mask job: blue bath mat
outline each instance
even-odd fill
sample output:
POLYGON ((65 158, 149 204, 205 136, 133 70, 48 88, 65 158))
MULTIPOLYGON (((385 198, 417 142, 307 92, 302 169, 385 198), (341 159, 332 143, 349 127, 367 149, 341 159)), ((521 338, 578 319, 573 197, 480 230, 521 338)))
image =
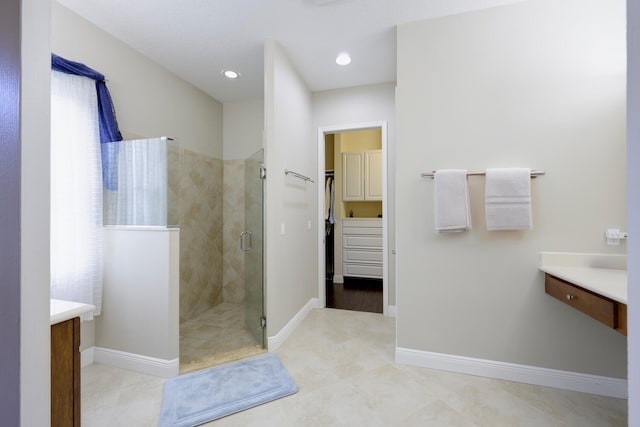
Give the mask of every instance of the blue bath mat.
POLYGON ((163 401, 159 427, 191 427, 229 415, 297 392, 298 388, 286 371, 276 354, 266 354, 233 363, 183 375, 167 380, 164 385, 163 401))

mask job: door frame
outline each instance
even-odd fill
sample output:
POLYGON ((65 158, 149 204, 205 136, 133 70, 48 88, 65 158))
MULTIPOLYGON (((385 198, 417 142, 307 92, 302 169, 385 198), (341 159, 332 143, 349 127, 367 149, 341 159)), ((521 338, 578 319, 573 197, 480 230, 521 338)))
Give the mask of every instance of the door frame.
MULTIPOLYGON (((2 298, 0 302, 2 317, 0 324, 0 337, 3 347, 2 355, 3 377, 0 387, 3 397, 0 403, 0 412, 6 425, 19 425, 21 418, 21 405, 27 408, 26 402, 33 402, 26 396, 21 396, 21 391, 26 392, 34 386, 21 387, 21 378, 24 382, 24 362, 33 359, 21 355, 21 348, 36 348, 33 344, 24 345, 29 339, 20 331, 33 331, 33 322, 26 326, 21 321, 21 314, 26 312, 21 307, 37 307, 40 300, 35 303, 25 304, 20 295, 30 292, 23 283, 21 271, 29 260, 21 259, 22 242, 28 233, 20 233, 22 220, 21 211, 25 205, 25 193, 21 191, 22 164, 32 162, 28 154, 21 160, 21 121, 24 126, 24 105, 20 104, 22 71, 21 54, 26 55, 21 47, 22 22, 27 22, 21 15, 21 2, 17 0, 0 3, 0 34, 2 38, 0 45, 0 56, 4 65, 0 68, 0 81, 3 97, 0 107, 0 185, 0 198, 3 202, 0 208, 0 235, 2 235, 0 265, 0 271, 2 275, 2 298)), ((30 418, 22 414, 22 420, 30 418)), ((33 69, 24 70, 33 74, 33 69)), ((30 375, 31 384, 36 384, 30 375)), ((32 76, 27 83, 34 81, 32 76)), ((41 320, 38 315, 35 320, 41 320)))
POLYGON ((261 342, 259 343, 262 349, 268 349, 268 338, 266 328, 266 276, 265 271, 266 265, 265 261, 266 243, 265 218, 266 212, 266 192, 265 183, 267 176, 267 169, 265 165, 265 148, 261 147, 243 160, 244 164, 244 182, 242 190, 245 198, 244 208, 244 222, 243 231, 240 236, 240 248, 243 252, 244 283, 243 287, 245 291, 244 307, 245 311, 244 316, 245 325, 253 336, 258 339, 257 335, 261 335, 261 342), (261 153, 260 160, 254 161, 258 168, 261 192, 260 221, 260 231, 261 253, 259 259, 261 264, 260 297, 260 313, 258 319, 251 319, 247 318, 248 306, 247 275, 248 258, 254 247, 252 242, 254 238, 250 237, 251 245, 248 250, 243 249, 243 245, 244 241, 243 237, 247 232, 251 237, 256 230, 250 230, 247 223, 247 214, 248 208, 247 199, 248 177, 252 175, 254 171, 248 170, 248 163, 253 166, 253 158, 261 153), (252 321, 260 321, 260 334, 254 334, 256 326, 252 321))
POLYGON ((318 298, 320 307, 326 307, 326 271, 325 248, 325 224, 324 211, 325 189, 325 134, 362 130, 381 129, 382 157, 382 163, 383 215, 382 219, 383 231, 383 315, 389 316, 389 294, 388 271, 389 261, 388 238, 388 217, 387 156, 388 152, 387 121, 373 121, 368 122, 323 126, 318 127, 317 135, 318 161, 317 174, 318 216, 317 220, 318 244, 318 298))

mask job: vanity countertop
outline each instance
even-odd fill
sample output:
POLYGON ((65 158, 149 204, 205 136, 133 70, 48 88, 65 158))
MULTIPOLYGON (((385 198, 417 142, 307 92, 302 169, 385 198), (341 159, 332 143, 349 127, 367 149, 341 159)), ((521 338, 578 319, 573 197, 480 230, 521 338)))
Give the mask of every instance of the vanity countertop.
POLYGON ((542 252, 539 270, 620 303, 627 304, 627 281, 626 256, 619 255, 576 254, 548 253, 542 252))
POLYGON ((53 325, 79 316, 86 313, 92 312, 97 308, 93 305, 68 301, 55 299, 50 299, 50 324, 53 325))

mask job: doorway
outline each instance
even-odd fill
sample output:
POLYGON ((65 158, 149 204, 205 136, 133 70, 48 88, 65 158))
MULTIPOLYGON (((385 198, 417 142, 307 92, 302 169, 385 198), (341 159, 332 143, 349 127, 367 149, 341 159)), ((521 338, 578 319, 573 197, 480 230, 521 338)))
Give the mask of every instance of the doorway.
POLYGON ((318 129, 318 185, 319 299, 322 307, 374 312, 388 315, 387 183, 387 122, 366 123, 323 127, 318 129))

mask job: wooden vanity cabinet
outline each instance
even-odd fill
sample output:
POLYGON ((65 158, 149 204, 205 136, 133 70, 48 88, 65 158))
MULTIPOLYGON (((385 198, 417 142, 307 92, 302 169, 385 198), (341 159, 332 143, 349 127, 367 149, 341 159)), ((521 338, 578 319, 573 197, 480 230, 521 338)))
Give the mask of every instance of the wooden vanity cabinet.
POLYGON ((626 304, 618 302, 598 294, 546 273, 545 276, 545 292, 549 295, 570 306, 586 314, 625 335, 627 335, 627 308, 626 304))
POLYGON ((51 427, 80 427, 80 422, 80 350, 80 318, 76 317, 51 326, 51 427))

